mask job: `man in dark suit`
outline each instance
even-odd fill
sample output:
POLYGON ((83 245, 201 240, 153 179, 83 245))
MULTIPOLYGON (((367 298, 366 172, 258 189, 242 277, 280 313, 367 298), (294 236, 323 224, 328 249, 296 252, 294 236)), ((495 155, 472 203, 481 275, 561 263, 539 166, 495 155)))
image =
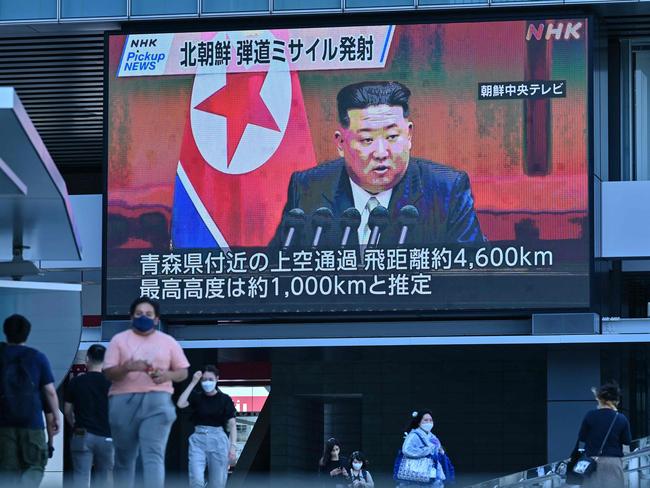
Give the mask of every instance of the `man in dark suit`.
MULTIPOLYGON (((408 243, 414 245, 442 244, 446 243, 479 244, 485 241, 475 211, 468 177, 466 173, 440 164, 410 156, 413 123, 408 119, 410 90, 398 82, 363 82, 344 87, 337 95, 337 104, 340 127, 335 133, 336 145, 340 158, 292 175, 282 221, 293 208, 301 208, 307 216, 307 223, 293 245, 308 246, 314 233, 309 219, 315 210, 322 207, 330 209, 334 216, 333 224, 325 233, 320 242, 322 246, 338 246, 342 232, 338 223, 343 212, 350 207, 355 207, 361 215, 361 223, 357 233, 350 236, 350 245, 367 244, 370 234, 368 219, 371 211, 378 205, 387 207, 389 215, 389 223, 380 236, 379 244, 383 246, 397 245, 400 229, 398 222, 400 209, 406 205, 413 205, 419 210, 419 219, 409 233, 408 243)), ((287 227, 281 222, 270 245, 283 246, 287 227)))

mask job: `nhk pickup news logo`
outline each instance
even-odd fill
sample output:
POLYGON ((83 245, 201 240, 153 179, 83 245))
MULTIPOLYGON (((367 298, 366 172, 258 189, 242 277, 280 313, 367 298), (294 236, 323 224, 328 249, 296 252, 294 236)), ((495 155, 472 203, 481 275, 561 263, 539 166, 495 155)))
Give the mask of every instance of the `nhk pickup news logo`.
POLYGON ((534 40, 538 41, 545 40, 547 41, 552 39, 559 40, 580 40, 584 26, 582 22, 568 22, 547 22, 529 23, 527 28, 526 39, 528 41, 534 40))
POLYGON ((164 74, 173 38, 173 34, 161 34, 157 35, 129 35, 126 40, 117 77, 130 76, 155 75, 164 74))

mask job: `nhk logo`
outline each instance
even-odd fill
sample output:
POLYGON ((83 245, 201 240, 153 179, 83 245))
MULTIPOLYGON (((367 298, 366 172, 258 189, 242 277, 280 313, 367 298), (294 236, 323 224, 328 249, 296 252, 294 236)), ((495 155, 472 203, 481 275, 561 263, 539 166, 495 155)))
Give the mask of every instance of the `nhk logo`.
POLYGON ((139 50, 128 52, 123 68, 124 71, 144 71, 148 70, 153 71, 156 69, 158 62, 163 61, 167 56, 163 53, 158 53, 142 52, 139 50))
POLYGON ((122 62, 120 67, 119 76, 157 75, 164 73, 167 60, 169 56, 170 47, 173 36, 168 35, 132 35, 127 37, 122 58, 122 62))
POLYGON ((529 23, 527 31, 526 38, 527 41, 535 40, 540 41, 544 39, 548 41, 553 38, 556 40, 573 40, 571 39, 579 40, 581 37, 581 32, 583 28, 583 23, 579 22, 575 23, 571 22, 548 23, 541 22, 538 24, 529 23))
POLYGON ((132 39, 130 42, 130 48, 147 47, 156 47, 157 41, 157 39, 132 39))

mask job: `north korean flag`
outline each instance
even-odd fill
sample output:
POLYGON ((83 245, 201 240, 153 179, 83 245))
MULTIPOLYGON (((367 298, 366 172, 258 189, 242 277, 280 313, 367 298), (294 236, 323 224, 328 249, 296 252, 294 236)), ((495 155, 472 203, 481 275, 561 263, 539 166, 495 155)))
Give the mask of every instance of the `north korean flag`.
POLYGON ((289 71, 286 63, 273 61, 266 71, 231 73, 199 74, 195 77, 176 177, 172 221, 172 243, 175 248, 226 248, 244 246, 267 246, 280 222, 289 180, 293 172, 315 166, 316 161, 299 80, 298 73, 289 71))

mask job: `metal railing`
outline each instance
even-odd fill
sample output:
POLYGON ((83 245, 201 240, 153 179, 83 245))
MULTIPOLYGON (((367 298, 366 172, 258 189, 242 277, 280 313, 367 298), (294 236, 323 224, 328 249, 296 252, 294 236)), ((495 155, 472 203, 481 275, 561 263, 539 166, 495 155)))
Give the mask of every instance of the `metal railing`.
MULTIPOLYGON (((473 485, 467 488, 517 488, 521 487, 548 488, 566 487, 573 486, 566 483, 566 459, 549 464, 529 469, 473 485)), ((632 441, 631 452, 622 457, 626 488, 650 488, 650 436, 632 441)))

